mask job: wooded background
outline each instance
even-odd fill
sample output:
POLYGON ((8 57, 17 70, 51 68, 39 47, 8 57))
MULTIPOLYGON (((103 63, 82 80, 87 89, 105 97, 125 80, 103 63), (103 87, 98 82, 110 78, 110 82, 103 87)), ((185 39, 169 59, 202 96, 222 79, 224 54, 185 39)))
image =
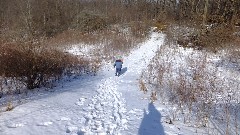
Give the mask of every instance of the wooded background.
POLYGON ((77 29, 85 27, 91 27, 90 31, 100 28, 89 26, 97 24, 91 24, 91 20, 85 20, 84 15, 91 15, 103 20, 104 23, 100 21, 95 23, 102 23, 105 27, 114 24, 128 23, 132 21, 140 21, 144 22, 155 19, 159 20, 170 19, 177 20, 181 22, 192 22, 200 24, 224 23, 234 25, 240 25, 240 1, 236 0, 53 0, 0 0, 0 29, 1 41, 29 40, 34 38, 47 37, 51 37, 58 33, 68 29, 77 29))

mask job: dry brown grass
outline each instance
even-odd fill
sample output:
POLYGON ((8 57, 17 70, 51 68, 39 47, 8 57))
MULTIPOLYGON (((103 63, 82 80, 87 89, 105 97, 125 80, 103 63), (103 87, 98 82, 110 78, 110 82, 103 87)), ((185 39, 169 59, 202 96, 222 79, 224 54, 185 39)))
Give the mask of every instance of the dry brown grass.
POLYGON ((91 33, 82 32, 77 30, 69 30, 64 32, 60 34, 55 37, 48 40, 44 43, 47 46, 56 47, 61 48, 70 47, 74 44, 79 44, 81 48, 82 47, 86 47, 89 46, 93 47, 92 52, 91 53, 95 55, 94 57, 102 59, 106 59, 107 57, 111 58, 116 55, 124 55, 129 53, 131 49, 136 47, 139 43, 145 40, 145 38, 149 35, 146 35, 147 31, 146 29, 145 34, 141 34, 144 32, 139 31, 138 35, 137 33, 132 32, 132 27, 134 27, 134 24, 127 24, 125 25, 114 25, 107 29, 93 32, 91 33))
POLYGON ((7 104, 6 111, 10 111, 14 109, 14 108, 11 102, 10 102, 7 104))
POLYGON ((139 81, 139 86, 140 90, 144 92, 144 94, 146 94, 148 90, 143 80, 141 78, 139 81))
POLYGON ((160 31, 166 31, 168 26, 169 25, 165 22, 158 20, 160 21, 155 22, 155 25, 153 26, 157 27, 157 30, 160 31))
MULTIPOLYGON (((152 88, 152 90, 156 90, 158 96, 160 94, 160 100, 164 103, 174 104, 178 106, 176 111, 171 119, 175 120, 175 117, 180 117, 180 115, 184 117, 183 122, 186 123, 193 123, 197 127, 204 127, 216 131, 216 126, 215 128, 210 126, 210 119, 214 121, 218 121, 218 117, 223 116, 220 121, 227 121, 227 126, 223 131, 230 134, 240 129, 236 125, 236 119, 240 120, 235 114, 236 110, 239 110, 239 105, 234 104, 239 102, 239 81, 237 76, 229 76, 217 68, 211 61, 212 55, 216 55, 205 51, 189 51, 191 50, 185 52, 182 47, 177 47, 173 45, 166 45, 162 46, 160 50, 149 66, 148 74, 144 76, 144 79, 148 79, 149 84, 152 88), (219 99, 219 95, 223 96, 219 99), (235 120, 235 128, 233 126, 235 120)), ((236 63, 238 51, 234 53, 235 59, 231 55, 227 56, 225 54, 224 57, 232 57, 232 61, 236 63)), ((230 73, 233 72, 237 72, 234 67, 230 73)), ((227 65, 223 63, 222 66, 227 65)), ((226 49, 224 52, 227 53, 226 49)), ((226 63, 230 64, 229 62, 226 63)))
POLYGON ((166 31, 167 36, 168 40, 172 40, 173 43, 177 42, 177 44, 183 47, 188 48, 192 48, 200 50, 204 49, 205 50, 217 53, 218 51, 226 48, 229 47, 229 44, 233 44, 231 46, 240 46, 235 42, 238 42, 239 38, 238 34, 236 34, 240 31, 236 28, 238 27, 234 28, 231 25, 227 24, 213 24, 206 26, 198 26, 194 24, 188 23, 184 24, 176 25, 175 24, 169 25, 169 26, 166 31))
POLYGON ((157 92, 156 91, 152 91, 151 94, 150 99, 152 103, 156 101, 157 99, 157 92))

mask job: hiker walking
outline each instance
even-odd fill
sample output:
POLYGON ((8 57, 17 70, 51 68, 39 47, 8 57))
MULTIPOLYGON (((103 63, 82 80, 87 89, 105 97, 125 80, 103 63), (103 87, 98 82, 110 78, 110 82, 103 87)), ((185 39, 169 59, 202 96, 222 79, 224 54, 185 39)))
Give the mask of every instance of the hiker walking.
POLYGON ((123 62, 121 59, 117 59, 114 64, 114 68, 115 66, 116 68, 115 76, 120 76, 123 62))

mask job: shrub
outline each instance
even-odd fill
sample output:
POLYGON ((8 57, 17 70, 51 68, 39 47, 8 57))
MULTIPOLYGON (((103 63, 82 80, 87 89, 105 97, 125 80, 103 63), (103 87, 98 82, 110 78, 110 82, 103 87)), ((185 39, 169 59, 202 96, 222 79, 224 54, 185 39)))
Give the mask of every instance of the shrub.
POLYGON ((236 42, 237 38, 235 37, 234 36, 234 31, 231 26, 230 26, 226 24, 212 24, 208 26, 204 26, 198 27, 200 26, 194 26, 193 24, 181 25, 174 25, 174 24, 169 26, 166 33, 167 35, 168 40, 172 40, 172 42, 177 42, 177 44, 183 47, 188 47, 200 50, 203 49, 210 51, 215 52, 218 50, 225 48, 227 45, 225 44, 236 42))
POLYGON ((157 30, 162 31, 168 30, 167 29, 167 24, 161 21, 157 21, 156 23, 155 21, 155 27, 157 27, 157 30))
POLYGON ((0 52, 0 74, 5 76, 6 77, 14 77, 19 79, 25 83, 28 89, 33 89, 39 87, 47 80, 51 77, 60 78, 63 73, 65 69, 72 69, 77 67, 75 66, 79 66, 80 61, 81 60, 71 55, 57 50, 51 49, 46 49, 38 47, 33 47, 28 45, 24 46, 20 45, 22 47, 11 45, 7 46, 2 46, 2 48, 0 52))
MULTIPOLYGON (((188 49, 181 47, 167 45, 161 47, 158 53, 152 62, 145 76, 149 80, 150 88, 155 91, 156 90, 157 94, 161 96, 161 100, 165 103, 173 104, 177 106, 177 110, 172 110, 178 114, 179 118, 183 118, 184 123, 188 122, 195 125, 215 129, 218 127, 211 127, 210 120, 214 122, 226 122, 228 125, 225 132, 234 133, 229 130, 238 130, 237 124, 235 122, 235 127, 229 125, 233 124, 233 120, 238 121, 239 117, 233 113, 239 110, 239 77, 238 73, 239 65, 234 72, 234 67, 230 68, 226 66, 236 66, 239 61, 239 49, 236 48, 231 50, 230 53, 225 49, 222 57, 226 59, 226 63, 218 63, 214 64, 217 60, 213 58, 219 57, 221 56, 202 50, 203 51, 188 49)), ((173 121, 176 116, 173 112, 173 121)), ((217 62, 221 62, 221 59, 217 62)), ((219 124, 219 127, 223 125, 219 124)))
POLYGON ((75 17, 75 21, 74 21, 72 26, 73 28, 83 30, 81 31, 92 32, 98 30, 102 30, 107 27, 107 17, 105 17, 102 15, 98 14, 88 11, 82 11, 80 14, 75 17))
POLYGON ((10 111, 14 109, 14 108, 11 102, 10 102, 7 104, 6 111, 10 111))
POLYGON ((143 79, 139 80, 139 86, 140 90, 144 92, 145 93, 147 93, 148 90, 143 80, 141 80, 143 79))

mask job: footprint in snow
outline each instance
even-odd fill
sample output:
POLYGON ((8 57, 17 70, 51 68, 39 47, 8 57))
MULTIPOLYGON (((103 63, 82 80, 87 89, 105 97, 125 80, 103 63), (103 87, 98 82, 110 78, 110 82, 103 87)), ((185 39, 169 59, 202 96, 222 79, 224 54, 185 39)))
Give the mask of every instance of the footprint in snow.
POLYGON ((80 98, 78 102, 75 103, 76 105, 81 106, 83 105, 86 99, 87 98, 80 98))
POLYGON ((14 123, 7 126, 9 128, 15 128, 22 127, 26 124, 20 123, 14 123))
POLYGON ((76 126, 67 126, 66 129, 67 127, 66 132, 67 133, 69 133, 78 131, 78 127, 76 126))
POLYGON ((47 122, 42 122, 37 124, 37 126, 48 126, 53 124, 53 122, 49 122, 51 121, 47 122))
POLYGON ((71 119, 67 117, 62 117, 58 120, 61 121, 70 121, 71 119))

